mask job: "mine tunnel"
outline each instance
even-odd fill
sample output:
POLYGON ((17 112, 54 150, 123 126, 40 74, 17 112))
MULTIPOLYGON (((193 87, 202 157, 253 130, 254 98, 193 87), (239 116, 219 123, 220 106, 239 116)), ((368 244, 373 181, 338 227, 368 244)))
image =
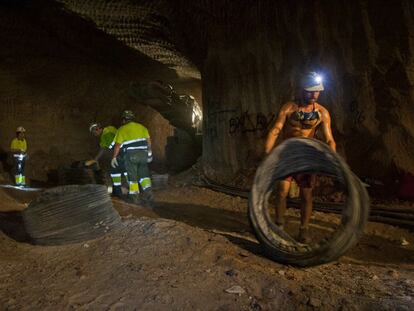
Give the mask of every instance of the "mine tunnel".
POLYGON ((0 10, 0 310, 413 310, 414 304, 414 2, 407 0, 298 1, 162 0, 2 0, 0 10), (103 146, 93 128, 115 127, 108 145, 103 146), (121 140, 129 123, 137 126, 147 134, 121 140), (139 153, 145 155, 136 173, 132 169, 139 153), (304 77, 314 76, 311 86, 304 77))

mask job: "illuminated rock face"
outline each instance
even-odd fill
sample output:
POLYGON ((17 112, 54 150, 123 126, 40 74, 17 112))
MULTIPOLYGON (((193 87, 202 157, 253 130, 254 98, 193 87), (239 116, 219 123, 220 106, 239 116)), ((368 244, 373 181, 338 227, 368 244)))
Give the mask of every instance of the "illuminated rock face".
MULTIPOLYGON (((411 0, 391 1, 214 1, 198 0, 116 1, 90 0, 80 1, 62 0, 53 2, 66 18, 57 22, 42 9, 36 14, 18 15, 30 26, 57 23, 59 31, 40 36, 33 32, 27 36, 29 26, 21 28, 22 22, 3 22, 3 29, 15 34, 12 41, 27 42, 18 50, 23 51, 25 46, 47 46, 40 54, 62 59, 61 65, 73 68, 82 57, 88 60, 81 74, 73 73, 74 77, 82 77, 83 81, 90 81, 97 76, 108 82, 87 84, 80 83, 77 94, 90 89, 103 98, 121 99, 126 104, 130 99, 119 86, 132 79, 161 79, 172 83, 201 77, 203 89, 202 101, 204 112, 203 164, 207 176, 222 183, 247 186, 262 155, 265 137, 282 104, 295 96, 298 74, 311 69, 321 71, 325 77, 325 91, 319 100, 331 111, 334 134, 340 151, 357 174, 381 178, 391 177, 397 170, 414 172, 414 95, 413 91, 414 71, 413 55, 414 5, 411 0), (38 38, 52 38, 55 34, 55 45, 40 43, 38 38), (96 32, 91 35, 81 29, 94 28, 96 32), (102 83, 107 94, 103 96, 98 90, 102 83)), ((6 68, 17 68, 13 62, 9 62, 6 68)), ((77 89, 74 83, 70 88, 75 94, 77 89)), ((59 69, 47 64, 46 68, 59 69)))
POLYGON ((165 119, 155 111, 139 103, 128 94, 129 81, 149 80, 161 77, 167 80, 174 79, 176 75, 174 71, 137 52, 126 47, 80 18, 75 16, 70 16, 55 7, 29 6, 16 6, 0 7, 0 35, 2 39, 2 48, 0 52, 0 144, 3 163, 7 167, 4 156, 14 135, 17 126, 22 125, 27 129, 27 139, 30 158, 27 162, 26 172, 29 179, 46 180, 48 174, 59 166, 93 157, 98 152, 98 140, 90 135, 88 129, 91 121, 100 121, 104 125, 121 125, 120 115, 123 109, 135 110, 138 120, 148 127, 152 136, 154 157, 157 162, 165 162, 165 148, 167 137, 173 134, 173 129, 165 119))
POLYGON ((335 138, 338 142, 339 152, 344 155, 354 171, 363 176, 390 177, 398 170, 414 172, 414 95, 413 91, 414 73, 414 3, 410 1, 389 2, 385 1, 337 1, 333 2, 285 1, 237 3, 233 1, 192 1, 197 10, 186 10, 201 13, 187 14, 186 22, 195 26, 184 30, 193 33, 192 38, 203 38, 191 47, 199 52, 204 51, 202 55, 194 55, 194 62, 200 64, 203 87, 205 130, 203 159, 208 176, 216 180, 239 184, 243 176, 248 179, 263 150, 264 138, 282 103, 295 96, 297 77, 301 72, 312 69, 321 71, 325 77, 325 91, 319 100, 331 111, 335 138))

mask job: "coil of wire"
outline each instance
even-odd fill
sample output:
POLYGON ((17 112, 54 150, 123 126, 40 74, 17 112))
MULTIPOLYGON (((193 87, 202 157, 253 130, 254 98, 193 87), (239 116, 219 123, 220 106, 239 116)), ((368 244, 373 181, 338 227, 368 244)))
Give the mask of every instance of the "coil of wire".
POLYGON ((102 185, 94 185, 72 185, 53 188, 45 191, 36 199, 30 203, 27 209, 23 211, 23 219, 26 231, 34 244, 45 245, 56 245, 80 242, 96 238, 122 226, 121 220, 119 215, 114 209, 106 187, 102 185))
POLYGON ((261 243, 267 255, 276 261, 302 266, 310 266, 325 263, 336 259, 357 243, 362 233, 369 214, 369 197, 361 182, 353 173, 343 159, 326 144, 317 140, 308 138, 289 138, 276 147, 262 163, 256 173, 249 201, 249 218, 257 238, 261 243), (315 246, 306 245, 299 243, 293 239, 282 229, 275 225, 270 216, 268 199, 275 188, 276 182, 290 176, 305 174, 321 174, 334 177, 344 188, 347 194, 347 199, 342 209, 342 217, 340 225, 328 240, 315 246))

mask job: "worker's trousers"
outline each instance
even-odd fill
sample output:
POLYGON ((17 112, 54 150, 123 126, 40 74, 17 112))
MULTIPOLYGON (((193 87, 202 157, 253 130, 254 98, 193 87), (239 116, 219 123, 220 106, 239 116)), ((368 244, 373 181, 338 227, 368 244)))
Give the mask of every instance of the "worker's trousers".
POLYGON ((26 157, 26 154, 22 153, 15 153, 13 155, 15 166, 14 168, 15 172, 15 184, 18 186, 25 186, 26 184, 25 176, 24 173, 24 169, 26 157))
POLYGON ((124 157, 120 156, 117 157, 118 166, 114 168, 112 166, 110 169, 110 174, 112 182, 112 194, 115 196, 121 196, 122 194, 121 185, 122 187, 122 176, 123 174, 128 182, 128 175, 125 168, 124 161, 124 157))
POLYGON ((128 174, 129 182, 129 195, 139 194, 141 190, 144 192, 151 189, 151 183, 150 174, 147 162, 148 158, 148 154, 147 150, 141 150, 127 150, 124 154, 125 167, 128 174))

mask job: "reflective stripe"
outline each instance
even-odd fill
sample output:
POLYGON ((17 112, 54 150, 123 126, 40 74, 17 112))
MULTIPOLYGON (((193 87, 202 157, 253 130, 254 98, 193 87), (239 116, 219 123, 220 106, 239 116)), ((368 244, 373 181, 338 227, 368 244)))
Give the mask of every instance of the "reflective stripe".
POLYGON ((126 141, 121 144, 121 148, 122 147, 126 145, 131 144, 136 142, 147 141, 147 138, 140 138, 138 139, 137 139, 126 141))
POLYGON ((136 147, 126 147, 126 150, 133 150, 138 149, 145 150, 149 147, 145 146, 140 146, 136 147))
POLYGON ((24 159, 26 156, 26 154, 13 154, 14 157, 19 159, 20 160, 24 159))
POLYGON ((143 190, 145 190, 151 187, 152 183, 151 185, 151 179, 147 177, 148 178, 141 178, 139 182, 143 190))
POLYGON ((15 182, 16 184, 20 184, 24 185, 25 183, 25 176, 24 176, 21 174, 17 175, 15 175, 15 182))
POLYGON ((129 194, 134 194, 139 193, 139 186, 137 182, 129 182, 129 194))
POLYGON ((111 174, 111 176, 112 182, 114 186, 118 186, 122 184, 122 175, 120 174, 111 174))

